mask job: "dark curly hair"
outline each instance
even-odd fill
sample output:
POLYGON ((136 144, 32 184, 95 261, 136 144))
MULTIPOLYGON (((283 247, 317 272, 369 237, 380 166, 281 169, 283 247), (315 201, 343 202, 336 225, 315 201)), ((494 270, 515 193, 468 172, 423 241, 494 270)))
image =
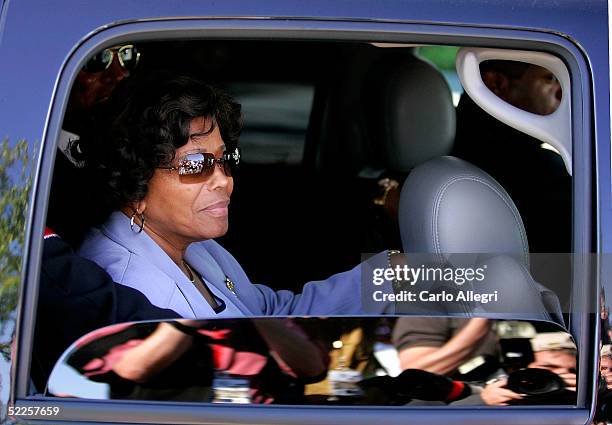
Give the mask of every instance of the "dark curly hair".
POLYGON ((156 72, 135 75, 121 82, 101 111, 96 114, 93 127, 84 145, 87 167, 93 174, 105 214, 129 204, 143 199, 147 193, 149 182, 157 167, 170 165, 177 149, 188 142, 191 119, 199 117, 213 117, 228 150, 233 150, 237 145, 242 125, 240 105, 224 92, 192 78, 156 72))

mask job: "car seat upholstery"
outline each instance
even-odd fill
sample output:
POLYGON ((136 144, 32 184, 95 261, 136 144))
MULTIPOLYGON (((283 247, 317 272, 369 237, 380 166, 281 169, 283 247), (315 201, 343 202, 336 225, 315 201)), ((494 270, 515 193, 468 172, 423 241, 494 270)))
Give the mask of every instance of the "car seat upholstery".
POLYGON ((503 188, 490 176, 472 164, 454 157, 445 156, 436 158, 425 163, 413 170, 404 183, 400 199, 400 230, 404 248, 413 252, 423 252, 439 254, 448 253, 478 253, 507 254, 528 267, 529 263, 527 236, 520 216, 512 200, 503 188))
POLYGON ((443 76, 434 66, 412 55, 406 55, 401 57, 384 58, 372 67, 366 81, 363 102, 372 153, 370 166, 378 165, 382 169, 395 173, 407 173, 413 168, 429 159, 450 153, 455 137, 455 110, 450 89, 443 76))
POLYGON ((499 303, 480 307, 466 312, 483 314, 494 313, 489 317, 539 320, 543 319, 563 323, 560 305, 555 294, 534 280, 529 273, 529 248, 526 232, 519 212, 508 194, 495 179, 477 167, 461 159, 449 156, 443 156, 431 160, 415 168, 404 182, 400 198, 399 213, 399 223, 404 252, 409 253, 433 254, 433 259, 440 264, 456 267, 487 265, 486 279, 478 284, 484 292, 499 291, 499 303))
POLYGON ((571 253, 571 207, 572 183, 561 158, 557 153, 541 147, 542 142, 515 129, 499 121, 480 108, 464 93, 457 108, 457 135, 452 155, 466 160, 482 169, 494 177, 511 195, 524 220, 530 239, 530 251, 542 253, 571 253))
MULTIPOLYGON (((444 77, 433 65, 410 54, 398 55, 390 52, 375 63, 371 68, 365 81, 362 102, 368 135, 369 160, 359 173, 362 188, 361 193, 368 197, 367 202, 362 250, 366 252, 374 252, 384 249, 401 247, 394 205, 391 209, 372 204, 373 194, 379 193, 379 180, 386 177, 401 182, 414 167, 432 158, 447 154, 451 151, 455 135, 455 112, 449 87, 444 77)), ((393 204, 397 199, 390 199, 393 204)))

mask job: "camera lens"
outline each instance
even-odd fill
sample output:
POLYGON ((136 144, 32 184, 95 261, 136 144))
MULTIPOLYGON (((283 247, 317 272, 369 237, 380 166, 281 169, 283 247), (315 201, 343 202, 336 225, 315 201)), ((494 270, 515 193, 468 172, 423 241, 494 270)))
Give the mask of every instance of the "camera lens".
POLYGON ((562 379, 556 374, 545 369, 527 368, 511 373, 508 378, 507 388, 519 394, 525 394, 529 396, 537 396, 546 395, 560 391, 564 389, 565 385, 562 379))

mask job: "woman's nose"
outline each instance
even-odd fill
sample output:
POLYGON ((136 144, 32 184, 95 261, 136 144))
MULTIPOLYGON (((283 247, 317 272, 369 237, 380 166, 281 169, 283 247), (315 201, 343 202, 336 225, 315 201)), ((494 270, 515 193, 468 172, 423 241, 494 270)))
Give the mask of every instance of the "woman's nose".
POLYGON ((214 169, 209 181, 208 184, 211 190, 214 190, 218 188, 226 188, 229 182, 229 178, 226 174, 224 168, 224 164, 218 162, 214 164, 214 169))

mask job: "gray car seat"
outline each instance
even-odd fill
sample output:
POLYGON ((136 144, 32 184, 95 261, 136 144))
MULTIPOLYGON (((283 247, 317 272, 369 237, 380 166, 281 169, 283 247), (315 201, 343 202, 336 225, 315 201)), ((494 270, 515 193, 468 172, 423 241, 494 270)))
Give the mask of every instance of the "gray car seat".
POLYGON ((529 269, 529 251, 527 237, 522 220, 510 196, 492 177, 474 165, 455 157, 443 156, 431 160, 415 168, 404 182, 400 198, 399 213, 399 223, 404 252, 409 253, 426 254, 430 263, 442 267, 486 267, 485 280, 472 285, 469 289, 483 293, 498 291, 498 302, 486 305, 471 304, 455 305, 458 313, 496 318, 552 321, 563 324, 560 304, 555 294, 532 278, 529 269))
MULTIPOLYGON (((509 195, 493 178, 476 167, 459 159, 445 156, 452 151, 455 135, 456 117, 450 89, 441 73, 429 63, 411 55, 396 56, 389 55, 373 66, 366 81, 363 102, 372 155, 369 163, 359 175, 363 178, 377 179, 388 176, 402 182, 407 177, 401 192, 398 219, 399 229, 393 222, 381 230, 380 220, 370 228, 384 235, 377 248, 391 247, 393 234, 401 233, 401 244, 404 252, 424 254, 426 261, 437 260, 437 264, 457 267, 487 265, 486 279, 477 290, 491 292, 498 291, 499 303, 485 306, 462 302, 438 311, 463 315, 475 314, 499 318, 550 320, 563 323, 558 299, 554 293, 532 279, 529 270, 529 246, 521 217, 509 195), (461 255, 444 256, 452 253, 461 255)), ((435 311, 425 304, 425 310, 417 309, 419 314, 435 311)))
POLYGON ((373 66, 367 78, 364 91, 363 103, 372 154, 368 166, 383 172, 406 174, 413 168, 429 159, 450 153, 455 137, 456 118, 451 92, 445 78, 434 66, 412 55, 385 58, 373 66))
POLYGON ((443 75, 431 64, 409 53, 398 54, 390 50, 372 65, 365 80, 362 101, 370 156, 358 175, 362 187, 361 193, 366 205, 364 218, 362 252, 376 252, 389 248, 399 249, 401 245, 395 212, 397 199, 392 197, 381 209, 382 199, 387 200, 378 184, 385 177, 401 183, 414 167, 432 158, 449 154, 452 148, 455 135, 455 112, 449 87, 443 75))

